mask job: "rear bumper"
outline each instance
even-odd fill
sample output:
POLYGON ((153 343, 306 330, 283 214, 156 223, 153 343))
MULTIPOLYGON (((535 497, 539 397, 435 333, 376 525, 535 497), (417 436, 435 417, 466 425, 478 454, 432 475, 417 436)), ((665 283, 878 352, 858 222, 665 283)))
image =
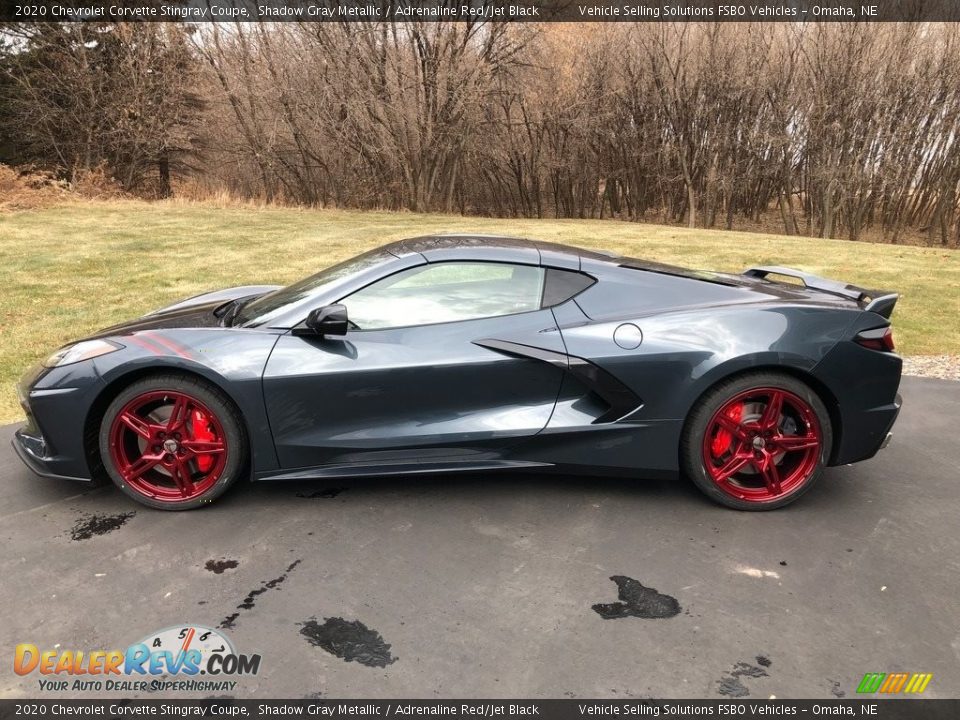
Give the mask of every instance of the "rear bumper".
POLYGON ((888 405, 872 408, 846 420, 841 436, 843 439, 833 464, 848 464, 872 458, 889 444, 893 437, 892 428, 895 423, 902 405, 901 395, 897 394, 894 402, 888 405))
POLYGON ((899 388, 903 360, 895 354, 868 349, 850 341, 844 341, 837 344, 814 369, 814 374, 829 390, 835 400, 831 415, 834 421, 833 446, 829 463, 833 466, 854 463, 871 458, 888 442, 887 437, 896 421, 902 404, 899 388))

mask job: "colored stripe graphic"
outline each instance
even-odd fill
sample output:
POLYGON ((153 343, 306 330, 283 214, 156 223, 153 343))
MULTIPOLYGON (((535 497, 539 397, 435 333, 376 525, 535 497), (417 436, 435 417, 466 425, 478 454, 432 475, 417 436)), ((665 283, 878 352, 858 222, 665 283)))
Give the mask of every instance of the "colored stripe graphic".
POLYGON ((878 691, 886 676, 885 673, 866 673, 863 678, 857 689, 856 693, 864 693, 871 694, 878 691))
POLYGON ((130 335, 125 339, 152 354, 160 356, 167 355, 169 351, 166 348, 142 334, 130 335))
POLYGON ((126 339, 156 355, 166 355, 171 352, 185 358, 190 359, 189 349, 167 338, 162 337, 152 333, 144 332, 140 332, 139 334, 126 336, 126 339))
POLYGON ((932 678, 932 674, 928 673, 914 673, 904 690, 905 693, 922 693, 926 688, 932 678))
POLYGON ((142 335, 146 337, 150 342, 163 347, 184 358, 190 358, 190 353, 189 349, 171 339, 152 332, 143 332, 142 335))
POLYGON ((934 676, 930 673, 911 673, 899 672, 897 673, 866 673, 857 688, 856 692, 864 694, 882 693, 887 694, 907 693, 916 694, 923 693, 934 676))
POLYGON ((907 673, 890 673, 880 689, 880 693, 898 693, 902 688, 909 676, 907 673))

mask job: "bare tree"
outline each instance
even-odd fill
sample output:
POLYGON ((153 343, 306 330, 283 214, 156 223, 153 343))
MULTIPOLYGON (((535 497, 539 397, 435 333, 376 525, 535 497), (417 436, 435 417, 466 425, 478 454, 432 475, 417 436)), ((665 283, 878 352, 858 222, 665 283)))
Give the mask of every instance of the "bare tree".
POLYGON ((684 223, 691 227, 781 227, 787 234, 955 244, 960 240, 960 29, 956 24, 738 24, 726 23, 550 24, 383 22, 375 23, 217 23, 189 33, 184 26, 101 24, 9 26, 0 50, 0 160, 40 164, 70 175, 103 164, 127 187, 160 196, 170 191, 173 176, 195 166, 205 187, 283 203, 523 216, 599 217, 684 223))
POLYGON ((13 40, 0 55, 0 92, 5 111, 0 121, 16 142, 10 153, 12 162, 35 163, 57 169, 68 178, 104 165, 124 188, 162 195, 171 193, 171 172, 187 171, 196 151, 195 132, 203 104, 190 85, 196 69, 186 42, 186 30, 181 25, 66 23, 6 26, 5 33, 13 40))

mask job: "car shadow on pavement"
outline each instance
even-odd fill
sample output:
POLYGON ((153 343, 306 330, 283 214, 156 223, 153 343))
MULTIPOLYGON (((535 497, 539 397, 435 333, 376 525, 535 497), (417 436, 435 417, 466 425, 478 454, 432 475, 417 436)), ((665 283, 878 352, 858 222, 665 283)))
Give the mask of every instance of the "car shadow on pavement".
POLYGON ((251 503, 265 506, 288 503, 291 498, 303 503, 334 503, 348 501, 376 502, 404 498, 409 499, 418 497, 444 501, 487 498, 524 500, 538 495, 558 497, 569 496, 614 499, 618 496, 628 496, 634 500, 702 502, 710 503, 685 479, 668 480, 607 476, 500 473, 477 473, 359 477, 289 481, 242 482, 230 490, 217 504, 244 505, 251 503))

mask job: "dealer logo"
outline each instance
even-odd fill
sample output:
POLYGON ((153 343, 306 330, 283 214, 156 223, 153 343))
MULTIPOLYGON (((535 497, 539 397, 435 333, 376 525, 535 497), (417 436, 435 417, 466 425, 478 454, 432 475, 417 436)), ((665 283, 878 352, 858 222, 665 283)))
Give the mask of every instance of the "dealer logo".
POLYGON ((221 631, 201 625, 189 624, 169 627, 147 636, 123 650, 41 650, 36 644, 24 643, 16 645, 14 656, 14 671, 23 677, 38 672, 43 678, 39 680, 40 689, 46 691, 77 690, 106 690, 135 691, 177 690, 190 691, 233 690, 237 683, 232 677, 258 674, 262 655, 238 653, 227 636, 221 631), (55 676, 64 676, 77 676, 72 682, 55 676))

